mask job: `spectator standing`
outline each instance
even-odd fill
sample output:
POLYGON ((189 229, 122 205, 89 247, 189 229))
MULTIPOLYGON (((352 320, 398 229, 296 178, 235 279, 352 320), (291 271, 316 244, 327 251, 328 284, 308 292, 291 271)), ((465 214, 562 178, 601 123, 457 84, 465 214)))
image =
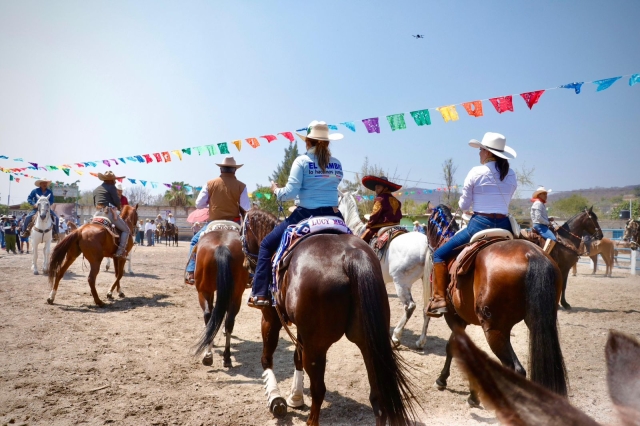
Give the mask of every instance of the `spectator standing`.
POLYGON ((6 220, 6 215, 2 215, 0 218, 0 245, 2 249, 5 249, 5 240, 4 227, 6 220))
POLYGON ((413 224, 414 226, 412 231, 415 232, 423 232, 420 224, 417 220, 413 222, 413 224))
POLYGON ((203 225, 199 222, 195 222, 191 228, 194 236, 202 229, 203 225))
POLYGON ((17 254, 16 247, 16 241, 17 227, 15 222, 11 216, 10 216, 8 221, 4 221, 4 230, 6 250, 8 254, 11 250, 14 254, 17 254))
POLYGON ((136 243, 141 246, 145 245, 144 244, 144 239, 145 225, 143 220, 140 220, 136 226, 136 243))
POLYGON ((145 232, 147 239, 147 246, 153 246, 154 244, 154 240, 153 242, 155 228, 154 221, 152 220, 147 219, 147 222, 145 226, 145 232))

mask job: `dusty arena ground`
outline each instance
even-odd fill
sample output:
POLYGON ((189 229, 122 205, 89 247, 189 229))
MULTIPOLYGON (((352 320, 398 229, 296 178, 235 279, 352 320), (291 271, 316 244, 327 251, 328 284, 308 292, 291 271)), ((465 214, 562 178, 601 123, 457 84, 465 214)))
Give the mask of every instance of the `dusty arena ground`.
MULTIPOLYGON (((275 420, 268 411, 261 383, 259 311, 242 306, 232 338, 233 369, 222 368, 222 357, 214 356, 214 367, 206 367, 190 354, 204 324, 194 288, 181 283, 187 248, 185 242, 178 248, 160 246, 136 248, 133 257, 134 276, 125 276, 123 283, 124 299, 117 299, 102 310, 94 306, 86 280, 86 269, 79 258, 61 283, 54 306, 46 303, 49 288, 45 276, 33 276, 29 270, 31 256, 0 254, 0 424, 48 424, 225 425, 304 424, 309 409, 290 410, 285 419, 275 420)), ((570 376, 570 401, 599 421, 612 422, 614 418, 605 383, 604 346, 609 328, 640 336, 640 279, 615 269, 613 278, 591 277, 587 266, 580 266, 578 277, 570 277, 568 299, 574 310, 559 312, 562 347, 570 376)), ((465 402, 468 394, 467 382, 455 365, 446 391, 437 391, 432 385, 444 363, 445 344, 449 332, 443 320, 432 320, 424 352, 413 349, 422 324, 421 314, 409 320, 400 351, 413 370, 421 390, 422 424, 497 424, 494 414, 482 408, 468 408, 465 402)), ((320 417, 324 424, 375 424, 368 400, 369 387, 360 353, 344 338, 330 349, 326 375, 327 393, 320 417)), ((282 392, 288 392, 293 371, 292 346, 283 331, 276 355, 275 371, 282 392)), ((524 366, 528 366, 526 330, 522 323, 514 329, 513 345, 524 366)), ((112 271, 98 275, 98 289, 102 299, 113 280, 112 271)), ((402 313, 392 284, 388 286, 394 325, 402 313)), ((467 330, 484 351, 488 349, 480 329, 474 326, 467 330)), ((421 289, 415 284, 413 293, 417 303, 422 306, 421 289)), ((308 381, 305 377, 305 398, 309 404, 308 381)))

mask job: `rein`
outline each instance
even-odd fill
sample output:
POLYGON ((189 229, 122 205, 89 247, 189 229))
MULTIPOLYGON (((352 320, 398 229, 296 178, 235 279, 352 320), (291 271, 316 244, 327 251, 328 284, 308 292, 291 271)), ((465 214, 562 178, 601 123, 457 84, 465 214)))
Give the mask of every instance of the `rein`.
POLYGON ((242 222, 241 235, 242 251, 246 258, 255 270, 257 263, 258 255, 250 252, 248 248, 247 240, 246 236, 247 234, 247 230, 249 230, 257 241, 257 237, 251 228, 248 222, 249 222, 246 216, 242 222))

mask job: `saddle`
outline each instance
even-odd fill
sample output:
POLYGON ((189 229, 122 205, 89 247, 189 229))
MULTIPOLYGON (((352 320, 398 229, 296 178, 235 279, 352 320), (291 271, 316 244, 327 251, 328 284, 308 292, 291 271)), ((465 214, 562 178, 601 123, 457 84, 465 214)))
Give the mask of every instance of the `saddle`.
MULTIPOLYGON (((466 245, 460 254, 450 262, 448 266, 451 279, 448 288, 450 295, 454 288, 460 288, 458 285, 458 275, 465 275, 472 271, 477 256, 480 251, 489 246, 499 242, 508 241, 513 239, 511 235, 506 236, 487 236, 483 238, 482 237, 466 245)), ((493 229, 487 231, 493 231, 493 229)))
POLYGON ((107 217, 101 216, 93 217, 90 223, 93 224, 99 225, 105 229, 113 238, 113 241, 116 246, 118 246, 118 240, 120 236, 120 233, 115 226, 107 217))
POLYGON ((201 236, 213 231, 227 231, 225 230, 234 231, 241 233, 241 229, 240 225, 235 222, 226 220, 217 220, 208 223, 206 228, 202 232, 201 236))
MULTIPOLYGON (((521 230, 520 238, 528 241, 544 249, 544 247, 546 240, 533 228, 529 231, 525 230, 521 230)), ((555 234, 557 239, 556 243, 565 247, 569 249, 579 255, 583 249, 580 246, 576 249, 573 245, 568 243, 560 236, 558 234, 554 228, 550 227, 548 228, 555 234)))
POLYGON ((389 227, 385 227, 380 229, 377 234, 373 236, 369 243, 370 246, 376 254, 379 260, 382 260, 386 252, 391 241, 400 235, 404 234, 409 232, 402 226, 391 226, 389 227))
POLYGON ((273 294, 278 293, 280 286, 280 282, 284 276, 289 266, 293 251, 299 246, 301 242, 313 236, 331 234, 335 235, 352 234, 352 233, 344 221, 338 217, 326 216, 310 217, 302 221, 295 225, 290 225, 285 231, 281 239, 280 245, 272 259, 272 269, 273 277, 271 290, 273 294))

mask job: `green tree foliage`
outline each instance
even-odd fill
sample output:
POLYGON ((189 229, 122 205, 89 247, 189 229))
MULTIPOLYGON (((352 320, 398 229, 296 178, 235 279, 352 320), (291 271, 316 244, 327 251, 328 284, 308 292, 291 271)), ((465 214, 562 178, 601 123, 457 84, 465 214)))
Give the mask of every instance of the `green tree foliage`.
POLYGON ((568 218, 582 211, 585 207, 589 207, 589 200, 583 196, 578 194, 574 194, 569 197, 561 199, 550 204, 549 209, 549 215, 555 217, 568 218))
POLYGON ((9 213, 9 207, 8 205, 0 204, 0 214, 1 214, 5 215, 9 213))
POLYGON ((193 205, 193 199, 188 195, 186 187, 190 185, 186 183, 181 181, 179 182, 172 182, 170 190, 165 191, 164 198, 168 202, 170 206, 175 207, 180 207, 189 206, 193 205))
POLYGON ((449 157, 442 165, 442 177, 444 181, 445 185, 445 193, 442 202, 449 206, 453 209, 457 209, 459 196, 458 189, 453 187, 455 186, 455 174, 457 170, 458 166, 453 163, 453 159, 449 157))
MULTIPOLYGON (((282 217, 282 213, 279 210, 278 203, 275 195, 271 191, 270 186, 257 185, 253 195, 252 203, 261 209, 273 214, 278 217, 282 217)), ((289 215, 288 208, 295 203, 289 201, 284 203, 283 204, 284 213, 288 216, 289 215)))
POLYGON ((274 170, 270 178, 270 181, 275 181, 280 188, 286 185, 290 172, 293 162, 299 155, 297 142, 289 144, 285 149, 285 153, 283 161, 277 166, 276 170, 274 170))
POLYGON ((20 204, 20 210, 31 210, 33 208, 29 203, 25 201, 20 204))
MULTIPOLYGON (((629 210, 629 201, 622 201, 622 203, 617 205, 613 207, 610 217, 613 219, 619 219, 620 211, 623 210, 629 210)), ((637 220, 640 216, 640 202, 637 200, 631 201, 632 207, 631 217, 637 220)))
POLYGON ((93 191, 87 190, 80 193, 80 197, 77 204, 89 206, 93 206, 93 191))
MULTIPOLYGON (((375 192, 368 189, 362 185, 361 181, 363 177, 369 175, 380 176, 384 176, 385 172, 381 166, 372 164, 369 163, 368 157, 365 158, 359 173, 355 173, 353 180, 343 179, 340 190, 344 192, 348 191, 350 192, 354 192, 363 197, 362 201, 358 203, 361 214, 371 213, 374 201, 370 197, 375 196, 375 192)), ((393 181, 395 179, 390 177, 388 178, 393 181)))

